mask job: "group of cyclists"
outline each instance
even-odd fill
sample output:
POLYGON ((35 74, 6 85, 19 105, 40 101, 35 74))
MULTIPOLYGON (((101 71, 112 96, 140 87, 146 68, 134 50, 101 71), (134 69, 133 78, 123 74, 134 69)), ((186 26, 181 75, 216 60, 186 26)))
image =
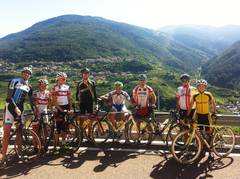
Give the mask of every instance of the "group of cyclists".
MULTIPOLYGON (((63 146, 65 142, 65 129, 66 127, 64 119, 66 112, 73 113, 73 105, 71 91, 69 85, 66 84, 67 74, 63 72, 58 72, 56 76, 56 83, 50 91, 48 89, 48 79, 38 79, 38 85, 39 89, 34 92, 28 81, 32 73, 32 67, 24 67, 21 73, 21 77, 12 79, 9 83, 8 88, 4 117, 2 146, 0 154, 0 161, 3 162, 6 158, 9 141, 10 131, 14 121, 22 119, 24 108, 24 101, 26 96, 29 96, 32 109, 36 118, 39 118, 42 113, 47 113, 49 106, 54 107, 56 111, 55 117, 56 125, 55 141, 58 143, 59 136, 61 135, 63 146)), ((116 118, 123 118, 128 121, 129 113, 126 105, 126 101, 137 109, 136 116, 138 118, 148 115, 150 111, 149 107, 151 104, 151 108, 156 108, 156 96, 153 89, 147 84, 147 77, 144 73, 138 76, 138 85, 132 90, 132 100, 128 93, 123 90, 123 83, 119 81, 114 82, 114 90, 104 95, 100 96, 101 99, 107 101, 113 113, 110 113, 108 118, 114 126, 116 118)), ((200 124, 211 125, 210 111, 214 115, 216 112, 216 108, 215 101, 211 93, 206 91, 207 84, 206 80, 198 80, 196 88, 190 86, 190 76, 187 74, 182 74, 180 78, 182 84, 178 87, 176 95, 177 99, 176 106, 176 111, 178 111, 181 119, 195 119, 200 124)), ((82 78, 77 85, 76 96, 76 102, 79 106, 80 112, 82 114, 94 113, 94 105, 97 101, 96 82, 90 79, 90 70, 86 68, 81 69, 82 78)), ((39 126, 39 124, 37 120, 32 123, 32 129, 37 133, 39 126)))

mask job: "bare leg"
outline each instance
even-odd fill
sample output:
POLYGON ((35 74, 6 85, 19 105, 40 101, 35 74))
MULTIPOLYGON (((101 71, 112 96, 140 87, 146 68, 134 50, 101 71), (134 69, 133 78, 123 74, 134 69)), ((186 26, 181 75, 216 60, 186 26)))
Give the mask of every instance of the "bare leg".
POLYGON ((4 160, 6 159, 6 155, 9 143, 10 132, 11 128, 12 125, 4 125, 3 129, 4 131, 3 139, 2 144, 2 148, 0 156, 0 160, 4 160))

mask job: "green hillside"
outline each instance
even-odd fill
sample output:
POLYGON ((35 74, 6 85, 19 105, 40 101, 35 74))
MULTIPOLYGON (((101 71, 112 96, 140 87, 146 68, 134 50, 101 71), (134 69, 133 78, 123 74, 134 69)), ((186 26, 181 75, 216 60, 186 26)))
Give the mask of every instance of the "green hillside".
POLYGON ((50 19, 40 22, 21 32, 9 35, 1 39, 0 40, 0 59, 16 62, 39 60, 42 61, 68 61, 81 60, 89 58, 105 58, 112 57, 131 58, 136 59, 143 58, 148 61, 155 61, 160 62, 163 64, 185 70, 191 70, 192 67, 198 66, 205 57, 204 55, 193 50, 167 37, 162 33, 156 32, 152 30, 131 25, 112 21, 97 17, 73 15, 66 15, 50 19))
POLYGON ((221 54, 212 60, 207 63, 204 67, 204 72, 207 79, 213 84, 217 86, 222 87, 233 89, 240 89, 240 41, 238 41, 232 46, 226 50, 221 54))

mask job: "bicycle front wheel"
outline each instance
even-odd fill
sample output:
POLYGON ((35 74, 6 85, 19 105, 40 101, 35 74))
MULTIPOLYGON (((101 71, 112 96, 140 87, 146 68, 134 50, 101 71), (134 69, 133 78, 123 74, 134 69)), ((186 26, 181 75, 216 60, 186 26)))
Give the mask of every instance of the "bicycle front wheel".
POLYGON ((41 153, 41 144, 40 140, 38 136, 33 130, 27 129, 22 129, 22 136, 17 136, 16 139, 14 148, 19 158, 25 160, 23 161, 28 161, 38 157, 41 153))
POLYGON ((113 137, 113 133, 114 133, 112 128, 110 124, 107 120, 99 120, 101 121, 97 121, 93 124, 92 131, 92 138, 93 142, 97 145, 100 145, 106 143, 108 139, 111 139, 109 138, 113 137))
POLYGON ((171 148, 171 151, 173 156, 175 160, 183 164, 190 164, 194 162, 198 157, 200 155, 201 149, 201 143, 200 138, 196 135, 194 135, 188 130, 181 132, 174 138, 171 148))
POLYGON ((225 157, 229 155, 232 151, 234 149, 235 141, 235 136, 231 128, 229 127, 221 127, 220 129, 216 129, 217 131, 214 135, 212 141, 213 150, 216 155, 220 157, 225 157))

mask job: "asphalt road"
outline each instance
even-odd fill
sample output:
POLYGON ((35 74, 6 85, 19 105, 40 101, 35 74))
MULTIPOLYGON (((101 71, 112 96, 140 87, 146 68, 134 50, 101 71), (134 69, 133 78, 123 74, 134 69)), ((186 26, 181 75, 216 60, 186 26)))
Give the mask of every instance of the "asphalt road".
POLYGON ((108 149, 108 151, 103 151, 93 147, 87 148, 82 147, 79 152, 72 157, 61 155, 47 155, 32 163, 21 163, 13 159, 5 169, 0 169, 0 178, 22 178, 26 179, 31 178, 35 179, 39 178, 43 179, 47 178, 51 179, 58 178, 69 179, 74 178, 92 179, 96 178, 101 179, 111 178, 115 179, 128 178, 130 179, 135 178, 139 179, 154 178, 164 178, 162 179, 181 178, 186 179, 197 178, 240 179, 240 171, 239 167, 240 161, 240 154, 234 154, 226 158, 218 160, 216 156, 214 161, 207 160, 207 156, 194 164, 185 166, 177 163, 174 159, 172 159, 170 154, 158 153, 147 151, 136 150, 124 151, 124 149, 116 148, 108 149))

